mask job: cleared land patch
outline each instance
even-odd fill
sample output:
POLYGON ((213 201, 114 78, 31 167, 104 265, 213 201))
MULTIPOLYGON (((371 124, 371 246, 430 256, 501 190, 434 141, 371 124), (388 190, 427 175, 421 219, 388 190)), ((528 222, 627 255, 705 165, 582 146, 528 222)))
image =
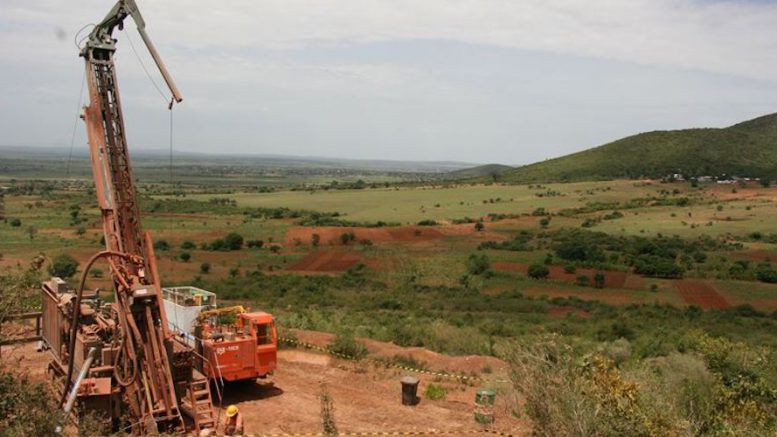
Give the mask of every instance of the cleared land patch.
POLYGON ((696 305, 704 309, 723 309, 730 306, 724 297, 711 285, 705 282, 697 280, 679 280, 675 282, 675 286, 686 304, 691 305, 696 305))

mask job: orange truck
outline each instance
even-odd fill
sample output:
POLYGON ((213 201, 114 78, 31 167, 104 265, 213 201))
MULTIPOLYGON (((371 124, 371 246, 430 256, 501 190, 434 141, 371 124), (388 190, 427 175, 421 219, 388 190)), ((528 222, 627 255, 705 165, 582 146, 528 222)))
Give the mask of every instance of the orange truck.
POLYGON ((195 328, 195 337, 199 338, 197 350, 211 365, 211 377, 227 381, 233 381, 264 378, 273 373, 277 364, 277 333, 272 315, 264 312, 248 312, 241 306, 237 306, 200 312, 199 322, 195 328), (224 315, 235 315, 234 320, 224 322, 224 315))
POLYGON ((249 380, 265 378, 273 373, 277 366, 277 333, 273 316, 265 312, 249 312, 242 306, 217 308, 215 293, 193 287, 174 287, 162 289, 170 327, 193 346, 199 355, 197 368, 202 373, 217 382, 249 380))

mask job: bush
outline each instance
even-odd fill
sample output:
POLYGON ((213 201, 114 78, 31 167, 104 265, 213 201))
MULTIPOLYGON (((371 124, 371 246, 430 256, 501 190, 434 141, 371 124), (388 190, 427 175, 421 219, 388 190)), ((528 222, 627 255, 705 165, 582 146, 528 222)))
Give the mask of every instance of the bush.
POLYGON ((245 245, 249 248, 254 248, 258 249, 262 248, 264 244, 263 240, 256 239, 254 240, 248 240, 245 245))
POLYGON ((483 231, 485 227, 482 221, 477 221, 479 222, 475 223, 474 228, 477 232, 479 232, 483 231))
POLYGON ((180 245, 181 249, 186 250, 192 250, 196 248, 196 247, 195 243, 190 240, 186 240, 180 245))
POLYGON ((68 254, 60 254, 53 259, 52 263, 49 267, 49 274, 62 278, 68 278, 73 276, 77 272, 79 265, 78 261, 68 254))
POLYGON ((153 247, 155 251, 167 251, 171 248, 170 247, 169 243, 165 240, 161 239, 162 240, 158 240, 153 243, 153 247))
POLYGON ((206 262, 203 262, 200 266, 200 272, 204 274, 210 273, 211 267, 210 263, 206 262))
POLYGON ((777 271, 768 263, 761 263, 756 269, 756 276, 758 280, 763 282, 770 283, 777 283, 777 271))
POLYGON ((602 272, 596 272, 594 276, 594 287, 597 288, 603 288, 605 284, 606 277, 605 276, 602 272))
POLYGON ((234 251, 239 250, 242 248, 244 241, 243 237, 235 232, 231 232, 224 237, 224 243, 226 250, 234 251))
POLYGON ((22 223, 20 219, 16 218, 12 219, 9 222, 12 227, 20 227, 22 223))
POLYGON ((345 232, 340 235, 340 240, 343 245, 347 245, 351 242, 355 240, 355 236, 353 232, 345 232))
POLYGON ((580 286, 587 286, 589 285, 590 279, 587 275, 582 274, 577 276, 576 280, 576 284, 580 286))
POLYGON ((484 274, 489 271, 490 267, 490 261, 487 255, 483 254, 471 254, 468 259, 467 264, 468 272, 473 275, 479 275, 484 274))
POLYGON ((528 270, 528 274, 531 278, 538 279, 546 279, 549 275, 549 270, 547 266, 543 264, 538 264, 536 263, 529 266, 528 270))
POLYGON ((329 350, 337 354, 343 355, 349 358, 356 359, 364 358, 368 354, 368 350, 363 343, 356 341, 352 331, 348 330, 341 330, 335 337, 333 343, 329 346, 329 350))
POLYGON ((418 222, 418 225, 421 226, 435 226, 439 224, 434 220, 430 219, 426 219, 418 222))
POLYGON ((316 233, 313 233, 311 237, 311 242, 312 246, 316 247, 319 246, 320 242, 320 235, 316 233))
POLYGON ((0 369, 0 426, 1 434, 7 436, 37 436, 52 435, 58 420, 58 415, 53 413, 57 408, 45 384, 31 381, 26 377, 19 379, 4 369, 0 369))
POLYGON ((431 383, 426 387, 425 394, 425 398, 432 400, 441 400, 445 398, 448 392, 441 386, 431 383))
POLYGON ((184 262, 189 262, 189 261, 191 258, 191 254, 187 252, 182 252, 181 254, 180 252, 179 258, 184 262))

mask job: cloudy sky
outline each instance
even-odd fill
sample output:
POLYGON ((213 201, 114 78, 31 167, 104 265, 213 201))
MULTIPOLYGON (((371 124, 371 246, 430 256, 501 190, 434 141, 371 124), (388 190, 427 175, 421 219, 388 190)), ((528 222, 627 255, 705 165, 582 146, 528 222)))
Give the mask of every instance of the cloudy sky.
MULTIPOLYGON (((137 0, 152 37, 185 97, 174 111, 175 150, 409 160, 449 160, 522 164, 566 154, 638 132, 689 127, 721 127, 777 110, 777 1, 759 0, 261 0, 137 0)), ((111 0, 2 0, 0 20, 0 145, 70 147, 84 67, 73 40, 80 27, 100 20, 113 4, 111 0)), ((163 84, 130 21, 124 32, 117 32, 119 77, 130 145, 134 149, 167 149, 169 118, 165 102, 146 76, 130 46, 132 42, 157 83, 163 84)), ((86 149, 83 126, 77 125, 75 147, 86 149)))

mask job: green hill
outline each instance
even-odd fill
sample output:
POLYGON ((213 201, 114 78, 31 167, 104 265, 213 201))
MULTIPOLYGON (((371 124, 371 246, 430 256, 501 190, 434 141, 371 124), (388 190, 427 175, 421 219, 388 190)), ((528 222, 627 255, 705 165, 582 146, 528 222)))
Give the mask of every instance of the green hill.
POLYGON ((716 176, 724 174, 748 177, 766 177, 772 179, 777 175, 777 114, 771 114, 725 128, 711 128, 648 132, 624 138, 592 149, 521 167, 504 173, 500 180, 517 183, 614 179, 619 178, 660 177, 675 173, 680 173, 687 176, 716 176))
POLYGON ((500 175, 505 172, 514 169, 513 167, 500 164, 487 164, 448 172, 445 176, 449 178, 456 179, 478 178, 487 177, 492 177, 495 175, 500 175))

